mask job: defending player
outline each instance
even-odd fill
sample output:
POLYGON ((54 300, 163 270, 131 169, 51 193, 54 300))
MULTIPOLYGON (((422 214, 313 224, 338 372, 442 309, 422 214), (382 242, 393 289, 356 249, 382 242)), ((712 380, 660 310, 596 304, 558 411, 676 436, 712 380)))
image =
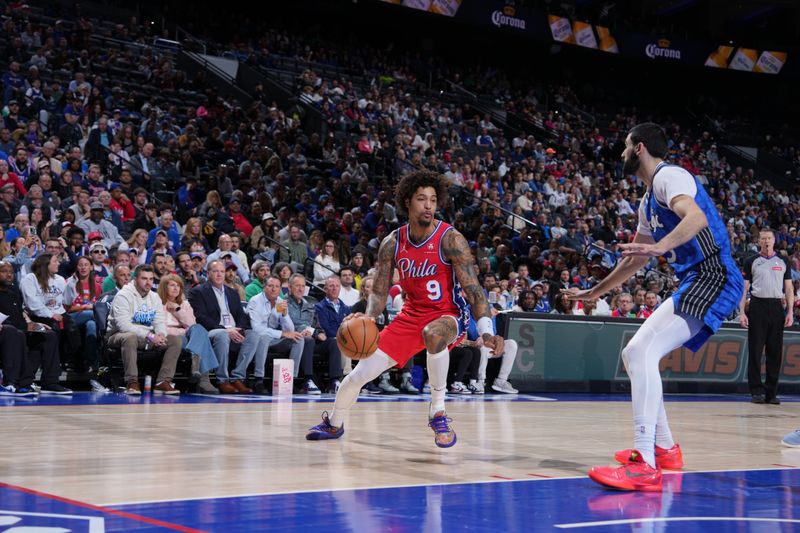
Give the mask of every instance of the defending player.
POLYGON ((406 300, 401 312, 381 333, 378 350, 369 358, 359 361, 356 367, 341 383, 330 418, 323 412, 323 422, 309 430, 306 436, 308 440, 334 439, 343 436, 345 416, 356 401, 362 387, 391 367, 402 366, 419 351, 426 348, 431 400, 428 425, 434 430, 435 445, 445 448, 456 444, 456 434, 450 426, 444 404, 449 361, 449 349, 458 344, 464 336, 469 322, 467 302, 478 320, 478 328, 487 346, 500 355, 504 351, 504 339, 494 335, 488 302, 476 276, 473 257, 465 238, 449 224, 433 218, 437 207, 446 205, 447 183, 443 176, 429 171, 420 171, 404 176, 397 185, 395 202, 399 212, 408 216, 409 222, 386 237, 379 248, 373 289, 367 304, 366 316, 375 319, 385 307, 394 269, 398 270, 406 300))
POLYGON ((648 187, 639 207, 638 230, 633 243, 620 245, 624 256, 612 273, 596 286, 588 290, 566 289, 571 299, 596 299, 626 280, 647 263, 649 257, 666 256, 680 281, 680 286, 642 325, 621 353, 630 379, 634 417, 634 449, 617 452, 614 457, 625 465, 617 468, 595 467, 589 471, 590 478, 603 485, 627 490, 661 491, 661 468, 682 468, 683 462, 680 447, 674 443, 667 421, 663 400, 659 360, 681 344, 694 351, 698 350, 736 308, 743 292, 743 278, 731 256, 728 235, 714 204, 697 180, 686 169, 663 162, 668 150, 665 131, 655 123, 644 123, 633 127, 625 141, 626 147, 622 155, 625 175, 635 174, 648 187))

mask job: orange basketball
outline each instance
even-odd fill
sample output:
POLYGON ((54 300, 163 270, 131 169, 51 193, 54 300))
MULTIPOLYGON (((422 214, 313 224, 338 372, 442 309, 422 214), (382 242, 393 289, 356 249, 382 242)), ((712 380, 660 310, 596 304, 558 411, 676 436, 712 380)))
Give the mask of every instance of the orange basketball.
POLYGON ((373 354, 377 350, 379 337, 379 330, 373 321, 364 317, 358 317, 344 321, 339 328, 337 335, 337 344, 342 354, 352 359, 358 360, 366 358, 373 354))

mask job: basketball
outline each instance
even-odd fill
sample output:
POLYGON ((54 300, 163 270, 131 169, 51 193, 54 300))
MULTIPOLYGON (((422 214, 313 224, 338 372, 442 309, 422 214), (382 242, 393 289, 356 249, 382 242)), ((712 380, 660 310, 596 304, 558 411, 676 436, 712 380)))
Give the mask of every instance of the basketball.
POLYGON ((379 331, 373 320, 363 317, 358 317, 344 321, 339 328, 337 335, 337 343, 342 354, 352 359, 358 360, 366 358, 373 354, 378 347, 379 331))

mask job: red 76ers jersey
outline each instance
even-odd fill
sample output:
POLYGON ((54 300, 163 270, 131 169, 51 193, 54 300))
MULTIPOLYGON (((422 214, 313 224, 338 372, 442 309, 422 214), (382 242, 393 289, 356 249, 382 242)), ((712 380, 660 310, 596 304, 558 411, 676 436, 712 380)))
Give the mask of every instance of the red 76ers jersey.
POLYGON ((413 316, 418 316, 438 313, 454 315, 459 322, 469 323, 469 308, 465 300, 451 264, 445 260, 441 244, 447 232, 455 231, 452 226, 442 221, 434 221, 438 224, 432 234, 423 243, 415 244, 410 240, 408 223, 396 231, 395 268, 399 271, 400 282, 404 295, 403 313, 413 316))

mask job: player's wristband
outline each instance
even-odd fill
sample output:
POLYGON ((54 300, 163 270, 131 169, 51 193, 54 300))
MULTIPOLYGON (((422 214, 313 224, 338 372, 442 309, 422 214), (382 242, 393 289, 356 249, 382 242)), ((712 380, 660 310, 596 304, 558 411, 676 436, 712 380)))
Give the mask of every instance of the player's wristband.
POLYGON ((485 334, 494 335, 494 329, 492 319, 488 317, 480 317, 477 322, 477 326, 478 332, 481 336, 485 334))

